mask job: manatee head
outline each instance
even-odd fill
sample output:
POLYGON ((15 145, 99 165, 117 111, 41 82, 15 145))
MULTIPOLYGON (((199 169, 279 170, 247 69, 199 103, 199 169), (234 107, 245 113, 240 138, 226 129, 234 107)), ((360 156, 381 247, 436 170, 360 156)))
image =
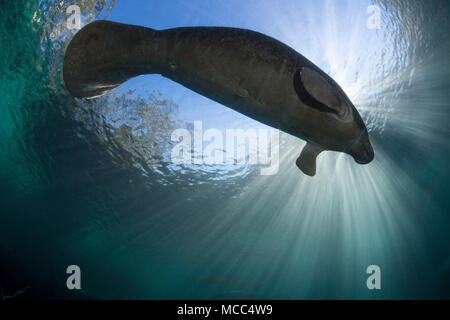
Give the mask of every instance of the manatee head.
POLYGON ((374 158, 374 151, 370 142, 367 129, 356 108, 352 104, 353 117, 353 121, 357 128, 357 132, 360 132, 359 136, 354 140, 344 152, 352 156, 357 163, 362 164, 366 164, 371 162, 374 158))
POLYGON ((322 150, 330 150, 343 152, 352 156, 357 163, 362 164, 366 164, 372 161, 374 157, 374 152, 370 142, 367 129, 360 115, 357 110, 343 90, 334 80, 316 66, 306 67, 299 68, 294 78, 294 86, 297 93, 303 103, 304 104, 314 109, 315 119, 311 120, 314 124, 314 129, 308 142, 316 146, 316 153, 322 150))

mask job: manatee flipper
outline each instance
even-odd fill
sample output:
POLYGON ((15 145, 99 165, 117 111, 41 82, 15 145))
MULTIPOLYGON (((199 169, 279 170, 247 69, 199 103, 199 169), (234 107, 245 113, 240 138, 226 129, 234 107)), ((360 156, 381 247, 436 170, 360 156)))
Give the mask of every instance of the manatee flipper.
POLYGON ((334 114, 344 121, 351 121, 353 118, 351 108, 347 108, 347 98, 337 83, 322 71, 307 67, 303 67, 296 71, 293 82, 295 91, 302 102, 310 107, 319 111, 334 114))
POLYGON ((310 176, 314 176, 316 172, 316 159, 318 155, 323 149, 319 146, 308 142, 301 152, 300 156, 297 158, 296 163, 297 167, 305 174, 310 176))

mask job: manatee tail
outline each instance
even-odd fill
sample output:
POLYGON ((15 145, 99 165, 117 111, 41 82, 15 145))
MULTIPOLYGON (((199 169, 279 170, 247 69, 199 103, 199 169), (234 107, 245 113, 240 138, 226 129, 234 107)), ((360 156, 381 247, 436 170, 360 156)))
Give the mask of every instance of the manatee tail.
POLYGON ((152 29, 106 21, 95 21, 82 28, 71 40, 65 53, 63 69, 63 76, 66 87, 73 96, 81 98, 91 98, 101 95, 118 86, 129 79, 138 75, 156 73, 153 56, 157 47, 151 42, 158 31, 152 29))

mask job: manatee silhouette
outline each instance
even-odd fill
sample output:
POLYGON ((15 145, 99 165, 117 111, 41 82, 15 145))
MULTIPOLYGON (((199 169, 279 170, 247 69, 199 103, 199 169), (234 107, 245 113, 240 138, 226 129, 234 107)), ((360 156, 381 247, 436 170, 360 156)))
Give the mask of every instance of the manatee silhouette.
POLYGON ((366 127, 358 112, 345 93, 335 81, 306 58, 288 46, 273 38, 251 30, 221 27, 187 27, 159 30, 107 21, 95 21, 82 28, 73 38, 69 44, 64 57, 63 76, 66 87, 73 96, 81 98, 92 98, 103 94, 131 78, 144 74, 160 74, 177 82, 194 91, 256 120, 307 141, 296 162, 301 171, 313 177, 316 171, 316 158, 322 150, 340 151, 351 155, 357 163, 366 164, 374 159, 374 152, 370 143, 366 127))

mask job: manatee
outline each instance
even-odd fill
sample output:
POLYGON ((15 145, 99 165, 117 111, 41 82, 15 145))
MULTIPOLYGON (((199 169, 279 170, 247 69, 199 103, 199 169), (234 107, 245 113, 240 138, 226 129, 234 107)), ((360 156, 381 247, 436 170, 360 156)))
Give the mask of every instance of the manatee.
POLYGON ((343 152, 352 156, 357 163, 364 164, 371 162, 374 156, 367 129, 360 115, 340 86, 327 74, 298 52, 279 41, 261 33, 245 29, 222 27, 184 27, 161 30, 107 21, 96 21, 83 27, 71 40, 65 53, 63 69, 64 84, 72 95, 79 98, 92 98, 102 95, 131 78, 145 74, 160 74, 196 92, 258 121, 304 140, 306 144, 296 161, 298 168, 307 175, 314 176, 316 171, 316 158, 324 150, 343 152))

